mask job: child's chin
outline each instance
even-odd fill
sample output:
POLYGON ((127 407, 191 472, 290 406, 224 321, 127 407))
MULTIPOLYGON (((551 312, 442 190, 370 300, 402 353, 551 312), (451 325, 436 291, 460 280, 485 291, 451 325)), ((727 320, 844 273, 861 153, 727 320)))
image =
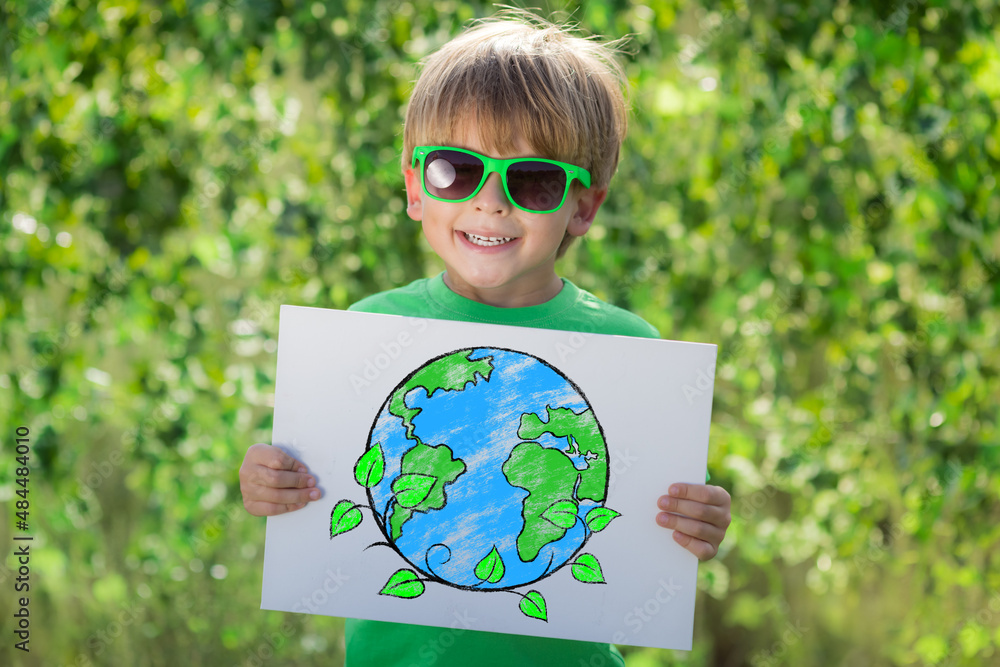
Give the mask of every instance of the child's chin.
POLYGON ((479 290, 493 290, 509 286, 509 277, 489 274, 476 274, 472 275, 461 276, 462 282, 472 288, 479 290))
POLYGON ((508 289, 516 286, 517 281, 509 273, 488 271, 480 271, 472 270, 460 274, 452 273, 453 280, 462 284, 474 290, 481 291, 494 291, 508 289))

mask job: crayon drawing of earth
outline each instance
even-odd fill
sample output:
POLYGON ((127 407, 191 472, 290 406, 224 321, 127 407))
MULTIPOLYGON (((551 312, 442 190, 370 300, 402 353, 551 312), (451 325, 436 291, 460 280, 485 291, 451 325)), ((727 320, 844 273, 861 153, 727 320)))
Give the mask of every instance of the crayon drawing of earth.
POLYGON ((367 447, 379 446, 384 454, 384 477, 367 491, 375 518, 392 548, 427 577, 456 587, 479 590, 509 589, 542 579, 564 565, 581 549, 589 533, 584 519, 589 511, 604 504, 608 487, 608 455, 603 433, 584 394, 558 370, 533 355, 500 348, 466 348, 432 359, 405 378, 387 398, 372 426, 367 447), (492 563, 489 575, 483 573, 482 563, 492 563))

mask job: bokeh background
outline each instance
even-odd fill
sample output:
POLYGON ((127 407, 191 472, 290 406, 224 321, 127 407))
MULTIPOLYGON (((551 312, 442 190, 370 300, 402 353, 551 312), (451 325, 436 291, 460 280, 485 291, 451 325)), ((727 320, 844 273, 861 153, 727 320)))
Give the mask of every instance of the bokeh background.
MULTIPOLYGON (((595 228, 561 263, 561 273, 602 298, 637 312, 669 338, 720 344, 709 463, 714 481, 732 492, 734 520, 719 557, 700 569, 694 651, 687 653, 623 647, 630 665, 1000 665, 1000 192, 1000 10, 993 0, 844 1, 600 2, 532 3, 545 15, 578 21, 582 34, 633 35, 623 59, 630 79, 633 111, 623 159, 595 228)), ((0 663, 23 665, 338 665, 343 659, 341 619, 259 611, 265 521, 243 511, 236 472, 248 445, 270 440, 279 304, 337 307, 443 269, 405 211, 399 160, 403 112, 419 60, 495 5, 450 0, 170 0, 0 1, 0 476, 2 563, 0 570, 0 663), (14 650, 14 534, 31 534, 31 654, 14 650), (30 429, 29 531, 17 530, 15 433, 30 429)))

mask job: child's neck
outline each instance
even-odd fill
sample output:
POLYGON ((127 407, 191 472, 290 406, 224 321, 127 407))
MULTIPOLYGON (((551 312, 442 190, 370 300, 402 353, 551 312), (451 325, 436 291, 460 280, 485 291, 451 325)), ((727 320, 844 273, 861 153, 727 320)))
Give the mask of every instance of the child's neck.
POLYGON ((443 277, 446 286, 457 294, 477 302, 492 306, 506 308, 528 307, 543 304, 557 296, 563 287, 562 279, 553 272, 550 278, 540 283, 524 285, 516 284, 490 288, 477 287, 469 284, 460 279, 457 280, 446 270, 443 277))

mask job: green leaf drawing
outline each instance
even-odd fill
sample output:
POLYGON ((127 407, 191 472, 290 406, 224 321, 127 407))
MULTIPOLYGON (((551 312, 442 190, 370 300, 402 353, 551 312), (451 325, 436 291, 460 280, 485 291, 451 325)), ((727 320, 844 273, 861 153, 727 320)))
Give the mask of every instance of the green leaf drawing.
POLYGON ((349 500, 341 500, 335 506, 331 514, 330 535, 331 539, 337 535, 348 532, 360 524, 363 518, 358 505, 349 500))
POLYGON ((552 504, 542 512, 540 516, 559 528, 568 529, 573 527, 577 520, 577 506, 575 502, 571 500, 559 500, 552 504))
POLYGON ((579 556, 571 565, 571 570, 575 579, 584 583, 606 583, 599 563, 596 557, 591 554, 585 553, 579 556))
POLYGON ((519 605, 521 612, 527 616, 547 622, 547 613, 545 600, 539 592, 532 590, 527 593, 521 601, 519 605))
POLYGON ((607 507, 595 507, 587 513, 585 521, 587 525, 592 532, 598 532, 604 529, 612 520, 620 515, 620 513, 607 507))
POLYGON ((416 573, 411 570, 405 569, 400 569, 391 576, 379 594, 384 595, 410 599, 418 597, 424 592, 425 586, 423 582, 419 580, 416 573))
POLYGON ((503 578, 505 571, 505 567, 501 557, 495 545, 490 553, 476 565, 474 572, 477 578, 492 584, 498 583, 503 578))
POLYGON ((371 488, 381 482, 384 475, 384 457, 380 442, 375 442, 359 459, 355 466, 354 472, 355 478, 358 484, 367 488, 371 488))
POLYGON ((399 505, 404 508, 411 509, 423 502, 428 496, 437 479, 437 476, 418 473, 401 474, 392 483, 391 488, 399 505))

